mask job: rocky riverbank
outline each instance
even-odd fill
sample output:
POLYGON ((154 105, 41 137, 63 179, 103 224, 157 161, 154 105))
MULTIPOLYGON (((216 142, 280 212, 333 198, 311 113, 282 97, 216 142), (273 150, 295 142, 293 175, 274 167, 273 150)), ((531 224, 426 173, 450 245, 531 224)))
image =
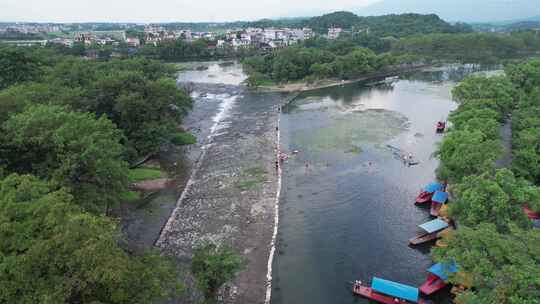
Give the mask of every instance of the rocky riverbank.
MULTIPOLYGON (((265 303, 267 266, 274 226, 275 207, 278 181, 278 173, 275 166, 277 147, 277 132, 278 114, 277 107, 281 100, 282 94, 244 92, 239 86, 231 86, 230 91, 237 91, 237 96, 223 95, 224 100, 219 111, 214 117, 214 124, 202 140, 200 152, 187 185, 156 243, 162 250, 182 260, 190 260, 193 247, 200 241, 208 240, 217 243, 230 244, 245 257, 247 263, 246 268, 237 278, 222 291, 222 299, 224 303, 265 303)), ((195 91, 203 96, 221 93, 212 91, 214 87, 207 85, 201 87, 196 85, 195 91)), ((219 88, 222 92, 224 87, 220 84, 219 88)))

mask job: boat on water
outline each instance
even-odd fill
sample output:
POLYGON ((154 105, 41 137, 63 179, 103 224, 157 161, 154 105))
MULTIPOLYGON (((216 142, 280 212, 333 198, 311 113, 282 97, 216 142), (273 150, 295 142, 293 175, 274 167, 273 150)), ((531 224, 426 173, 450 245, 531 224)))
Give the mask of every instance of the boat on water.
POLYGON ((446 123, 447 122, 442 121, 438 121, 436 127, 436 132, 439 133, 443 133, 445 131, 446 123))
POLYGON ((395 282, 375 277, 372 280, 371 287, 364 286, 361 281, 356 281, 353 286, 353 293, 381 303, 390 304, 394 304, 398 303, 402 304, 411 303, 420 303, 427 304, 424 300, 419 298, 419 292, 418 288, 395 282))
POLYGON ((448 193, 444 191, 438 190, 433 195, 431 201, 432 202, 430 212, 431 215, 437 217, 439 216, 439 212, 442 205, 446 203, 448 199, 448 193))
POLYGON ((449 228, 451 229, 449 223, 439 218, 420 225, 418 226, 423 230, 419 234, 409 240, 409 245, 417 245, 425 243, 439 238, 442 236, 438 233, 449 228))
POLYGON ((445 263, 438 263, 431 266, 428 270, 428 276, 426 280, 419 288, 420 292, 426 295, 430 295, 444 288, 448 283, 448 279, 449 275, 457 272, 459 267, 454 263, 447 264, 445 263))
POLYGON ((421 190, 415 201, 415 204, 422 204, 427 203, 431 201, 432 197, 435 192, 443 189, 443 185, 439 183, 434 182, 427 185, 422 189, 421 190))

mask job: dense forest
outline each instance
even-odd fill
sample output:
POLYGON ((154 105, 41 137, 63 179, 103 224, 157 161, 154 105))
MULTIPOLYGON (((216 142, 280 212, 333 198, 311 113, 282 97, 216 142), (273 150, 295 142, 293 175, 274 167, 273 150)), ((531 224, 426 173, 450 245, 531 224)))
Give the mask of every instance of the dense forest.
POLYGON ((406 64, 415 63, 419 64, 452 62, 471 63, 499 63, 505 60, 512 60, 535 56, 540 52, 540 38, 535 32, 525 31, 510 34, 484 33, 420 34, 398 39, 381 38, 373 34, 344 35, 336 40, 328 40, 322 37, 309 39, 298 45, 266 54, 244 59, 243 63, 246 71, 250 76, 248 84, 254 86, 276 82, 283 82, 302 80, 311 81, 324 78, 350 79, 359 77, 371 72, 383 70, 397 64, 406 64))
POLYGON ((471 287, 457 296, 457 303, 535 303, 540 297, 540 233, 526 216, 522 209, 525 204, 534 211, 540 212, 539 162, 540 152, 537 145, 540 141, 538 114, 540 107, 540 96, 538 90, 540 82, 540 61, 530 61, 524 64, 507 66, 505 76, 490 77, 472 76, 466 79, 453 90, 453 96, 459 103, 459 108, 450 115, 451 128, 442 141, 438 153, 441 162, 438 174, 441 179, 449 182, 453 200, 449 205, 449 214, 458 224, 458 230, 444 238, 444 245, 434 249, 433 254, 437 261, 456 262, 460 268, 460 272, 450 278, 451 282, 471 287), (502 139, 499 133, 500 125, 509 122, 510 115, 513 131, 512 147, 513 163, 509 168, 496 167, 496 162, 502 155, 502 139))
POLYGON ((464 24, 451 25, 434 14, 427 15, 417 14, 393 14, 389 15, 361 17, 349 12, 336 12, 312 18, 305 21, 304 25, 320 33, 326 33, 327 29, 331 27, 340 27, 345 29, 360 30, 364 30, 369 29, 369 32, 377 36, 382 37, 392 36, 397 38, 417 34, 442 33, 447 33, 470 32, 472 28, 464 24))
POLYGON ((395 63, 395 58, 388 54, 377 55, 372 51, 366 48, 356 47, 353 45, 329 45, 328 47, 320 48, 290 47, 268 55, 248 58, 243 61, 244 67, 249 73, 248 85, 252 86, 256 86, 270 82, 286 82, 292 80, 298 80, 307 79, 309 81, 324 78, 329 78, 352 79, 359 76, 383 70, 395 63))
POLYGON ((128 184, 128 163, 143 155, 157 151, 160 145, 178 134, 178 123, 191 105, 191 99, 177 88, 170 69, 165 65, 146 59, 114 60, 106 62, 94 62, 58 54, 46 49, 2 47, 0 53, 0 205, 0 303, 147 303, 176 296, 181 290, 174 266, 168 259, 154 252, 136 253, 128 251, 118 221, 106 215, 120 202, 128 184))

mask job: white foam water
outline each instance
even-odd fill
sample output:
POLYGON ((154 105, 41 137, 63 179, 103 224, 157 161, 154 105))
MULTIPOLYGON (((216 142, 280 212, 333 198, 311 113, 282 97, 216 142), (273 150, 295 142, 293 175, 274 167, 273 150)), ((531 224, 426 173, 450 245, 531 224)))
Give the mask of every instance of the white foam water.
MULTIPOLYGON (((279 205, 281 188, 282 178, 282 168, 280 162, 278 162, 278 178, 276 194, 275 203, 274 228, 272 237, 270 245, 271 247, 267 267, 267 274, 265 304, 270 304, 271 299, 272 283, 272 269, 273 261, 275 254, 277 237, 279 222, 279 205)), ((279 158, 280 150, 280 131, 277 132, 276 149, 276 160, 280 159, 279 158)), ((278 118, 277 122, 278 130, 280 129, 280 114, 278 114, 278 118)))

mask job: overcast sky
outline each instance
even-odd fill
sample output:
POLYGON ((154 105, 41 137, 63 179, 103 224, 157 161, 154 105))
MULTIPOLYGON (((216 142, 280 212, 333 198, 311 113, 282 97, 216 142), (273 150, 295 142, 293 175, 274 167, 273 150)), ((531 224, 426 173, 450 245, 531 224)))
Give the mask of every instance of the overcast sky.
POLYGON ((436 13, 446 20, 479 21, 506 20, 540 15, 540 0, 97 0, 0 0, 0 21, 76 22, 102 21, 111 22, 159 22, 182 21, 215 21, 254 20, 264 18, 303 16, 311 16, 341 10, 347 10, 362 14, 380 14, 409 12, 436 13))

